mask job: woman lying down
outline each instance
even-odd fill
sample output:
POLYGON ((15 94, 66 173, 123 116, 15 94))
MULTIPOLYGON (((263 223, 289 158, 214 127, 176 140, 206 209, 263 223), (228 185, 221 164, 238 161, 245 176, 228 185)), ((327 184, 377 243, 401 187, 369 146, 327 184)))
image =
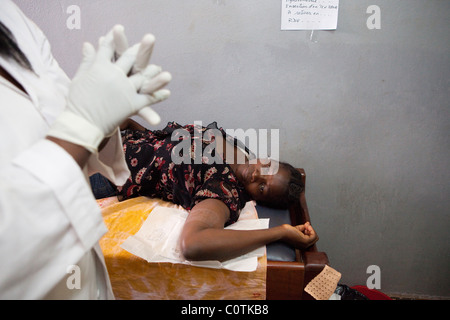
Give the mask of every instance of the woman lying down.
POLYGON ((288 164, 279 163, 277 172, 272 174, 268 170, 271 164, 259 160, 250 162, 244 150, 237 145, 237 141, 227 135, 213 123, 207 127, 191 125, 181 126, 176 123, 169 123, 163 130, 151 131, 130 120, 121 127, 125 156, 131 175, 125 185, 115 190, 120 200, 141 196, 159 198, 180 205, 190 212, 186 221, 180 237, 182 253, 186 259, 194 261, 211 260, 225 261, 239 256, 272 242, 283 241, 297 248, 306 248, 314 244, 319 238, 309 222, 295 227, 287 224, 263 230, 229 230, 223 228, 237 221, 240 211, 248 201, 253 200, 267 206, 286 208, 290 200, 298 199, 303 187, 301 176, 298 171, 288 164), (219 133, 214 136, 211 132, 219 133))

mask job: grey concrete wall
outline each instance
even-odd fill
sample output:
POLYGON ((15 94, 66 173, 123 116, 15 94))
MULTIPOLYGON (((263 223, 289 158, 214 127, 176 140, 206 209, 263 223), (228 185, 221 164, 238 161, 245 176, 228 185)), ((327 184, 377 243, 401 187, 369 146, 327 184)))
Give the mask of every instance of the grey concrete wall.
POLYGON ((73 75, 79 63, 81 43, 85 40, 94 42, 115 24, 120 23, 125 26, 131 42, 137 42, 145 32, 153 32, 158 40, 152 60, 173 74, 172 97, 158 106, 163 122, 174 120, 183 123, 216 121, 225 128, 253 128, 280 129, 280 154, 282 159, 307 170, 307 197, 313 224, 320 235, 319 248, 327 252, 332 266, 343 274, 342 282, 351 285, 366 285, 368 265, 378 265, 381 271, 381 291, 450 297, 449 181, 450 131, 449 79, 450 67, 450 0, 340 0, 338 29, 333 31, 280 31, 281 1, 257 0, 163 0, 145 1, 141 0, 89 1, 85 0, 35 1, 16 0, 17 4, 45 31, 53 46, 54 54, 69 75, 73 75), (74 4, 80 7, 81 29, 69 30, 66 25, 68 7, 74 4), (381 29, 369 30, 365 23, 370 16, 366 11, 371 4, 381 8, 381 29))

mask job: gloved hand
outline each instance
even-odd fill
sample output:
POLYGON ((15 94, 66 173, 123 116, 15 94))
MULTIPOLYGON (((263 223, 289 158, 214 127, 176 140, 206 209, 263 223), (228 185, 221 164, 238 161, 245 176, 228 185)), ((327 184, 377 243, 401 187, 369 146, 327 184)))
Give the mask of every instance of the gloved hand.
MULTIPOLYGON (((143 44, 143 49, 148 48, 148 43, 138 44, 126 50, 117 61, 113 61, 116 48, 114 37, 114 32, 110 32, 107 36, 100 39, 97 53, 91 44, 85 43, 83 47, 83 60, 70 86, 67 101, 67 107, 57 119, 49 131, 48 135, 80 145, 93 153, 97 152, 97 147, 104 138, 110 134, 127 118, 137 113, 145 107, 168 98, 170 91, 161 89, 171 81, 171 75, 167 72, 161 72, 160 68, 150 65, 143 67, 142 62, 147 57, 139 59, 140 66, 143 70, 130 75, 130 72, 136 61, 138 54, 143 53, 140 49, 143 44)), ((150 36, 143 39, 151 39, 150 36)))
MULTIPOLYGON (((124 32, 123 26, 119 25, 113 28, 114 41, 116 50, 115 55, 116 60, 121 56, 123 63, 130 63, 130 60, 135 60, 130 74, 135 74, 139 72, 148 72, 151 77, 153 72, 155 74, 161 72, 161 67, 154 65, 148 66, 149 61, 152 53, 155 40, 154 36, 150 34, 145 35, 141 42, 135 59, 133 59, 134 52, 128 56, 124 54, 128 48, 128 41, 124 32)), ((160 123, 161 119, 159 115, 151 107, 147 107, 140 110, 138 113, 141 117, 152 125, 156 125, 160 123)), ((144 90, 140 90, 141 93, 151 93, 151 88, 146 88, 145 84, 143 84, 144 90)))

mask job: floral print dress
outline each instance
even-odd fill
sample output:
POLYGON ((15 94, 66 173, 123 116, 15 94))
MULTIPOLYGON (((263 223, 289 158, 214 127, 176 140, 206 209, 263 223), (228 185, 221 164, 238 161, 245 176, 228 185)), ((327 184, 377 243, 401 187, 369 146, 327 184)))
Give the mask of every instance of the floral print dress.
POLYGON ((220 157, 221 161, 212 161, 216 155, 212 143, 216 140, 210 129, 215 129, 214 132, 220 132, 226 140, 235 144, 240 142, 227 135, 213 123, 206 127, 195 125, 188 125, 182 126, 175 122, 170 122, 163 130, 149 131, 124 130, 122 134, 124 152, 131 174, 124 186, 118 188, 118 194, 123 200, 138 196, 156 197, 180 205, 187 210, 192 209, 196 204, 205 199, 219 199, 230 209, 230 218, 226 225, 233 223, 238 219, 240 211, 250 199, 243 186, 237 179, 230 166, 220 157), (180 162, 180 151, 184 151, 184 160, 180 162), (186 146, 189 142, 189 148, 182 149, 180 143, 186 146))

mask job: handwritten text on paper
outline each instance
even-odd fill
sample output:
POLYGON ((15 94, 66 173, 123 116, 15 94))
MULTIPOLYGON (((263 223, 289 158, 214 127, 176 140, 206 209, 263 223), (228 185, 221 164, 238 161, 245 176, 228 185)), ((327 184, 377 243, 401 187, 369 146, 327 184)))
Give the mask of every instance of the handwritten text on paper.
POLYGON ((339 0, 282 0, 281 21, 281 30, 335 30, 337 27, 338 14, 339 0))

